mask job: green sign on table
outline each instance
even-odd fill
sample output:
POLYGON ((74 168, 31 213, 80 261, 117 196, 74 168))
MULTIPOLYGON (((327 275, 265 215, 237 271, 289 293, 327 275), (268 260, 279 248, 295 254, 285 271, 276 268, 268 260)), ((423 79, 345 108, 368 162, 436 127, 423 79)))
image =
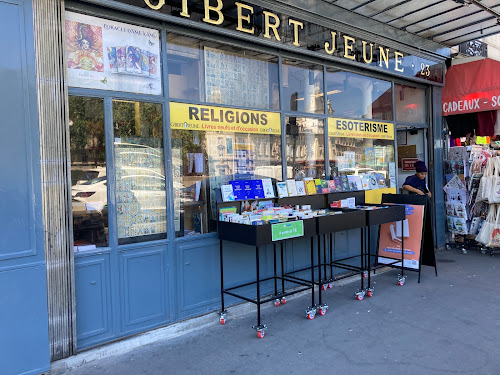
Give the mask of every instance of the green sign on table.
POLYGON ((294 221, 275 224, 271 225, 272 231, 272 241, 276 241, 283 240, 296 237, 300 237, 304 235, 304 229, 302 220, 297 220, 299 221, 294 221))

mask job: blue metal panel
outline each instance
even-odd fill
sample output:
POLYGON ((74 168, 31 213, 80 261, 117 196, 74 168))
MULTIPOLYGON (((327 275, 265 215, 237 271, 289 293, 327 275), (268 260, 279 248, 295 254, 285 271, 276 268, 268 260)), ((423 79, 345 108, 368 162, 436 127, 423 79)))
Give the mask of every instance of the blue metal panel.
POLYGON ((45 263, 41 262, 31 266, 0 270, 0 373, 4 375, 19 374, 28 372, 37 373, 49 370, 49 354, 47 314, 45 263))
POLYGON ((3 54, 0 60, 0 75, 2 83, 2 90, 0 94, 0 113, 2 113, 3 133, 0 139, 0 168, 3 176, 0 180, 0 227, 2 231, 0 238, 0 260, 36 254, 35 224, 39 218, 35 216, 34 193, 32 161, 32 131, 33 127, 30 121, 30 108, 28 86, 26 48, 25 42, 26 34, 24 16, 24 10, 22 4, 18 2, 0 2, 0 51, 10 51, 3 54))
POLYGON ((120 275, 121 309, 121 333, 128 333, 131 331, 143 330, 147 327, 158 325, 167 321, 166 297, 166 284, 165 247, 157 247, 137 250, 119 251, 120 275))
POLYGON ((78 345, 81 347, 90 345, 108 338, 112 335, 112 314, 111 301, 110 264, 109 254, 100 254, 98 255, 75 257, 75 264, 76 307, 77 327, 77 335, 78 345))
POLYGON ((199 314, 218 307, 220 300, 220 281, 219 240, 212 239, 202 244, 198 241, 185 241, 178 244, 176 252, 179 254, 179 294, 180 292, 179 315, 183 316, 193 314, 199 314))
POLYGON ((0 180, 0 283, 0 370, 1 374, 40 373, 50 369, 50 360, 48 326, 46 274, 44 259, 44 246, 39 154, 34 43, 33 36, 33 12, 31 1, 13 0, 1 0, 0 5, 0 49, 5 52, 0 60, 0 113, 2 113, 2 136, 0 140, 0 169, 2 173, 0 180))

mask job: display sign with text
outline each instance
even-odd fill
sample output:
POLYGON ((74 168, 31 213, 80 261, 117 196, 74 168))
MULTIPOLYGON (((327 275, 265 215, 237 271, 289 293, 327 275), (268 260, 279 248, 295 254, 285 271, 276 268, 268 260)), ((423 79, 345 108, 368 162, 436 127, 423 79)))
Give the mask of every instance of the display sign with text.
POLYGON ((302 237, 304 234, 303 220, 298 220, 296 221, 286 222, 282 223, 272 224, 271 229, 272 227, 272 241, 278 241, 298 237, 302 237))
POLYGON ((328 118, 328 131, 330 137, 341 137, 360 138, 383 139, 394 140, 394 123, 380 122, 368 120, 358 120, 338 118, 328 118))

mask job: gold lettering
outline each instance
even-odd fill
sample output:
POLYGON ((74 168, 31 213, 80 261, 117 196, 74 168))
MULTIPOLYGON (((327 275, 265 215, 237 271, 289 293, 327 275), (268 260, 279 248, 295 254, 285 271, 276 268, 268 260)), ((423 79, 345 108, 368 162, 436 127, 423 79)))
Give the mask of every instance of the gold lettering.
POLYGON ((277 30, 280 24, 280 21, 277 15, 273 13, 267 11, 263 11, 263 13, 265 17, 265 30, 264 37, 270 39, 271 39, 271 36, 269 32, 271 30, 273 30, 274 37, 275 37, 277 41, 281 41, 281 39, 277 30), (274 24, 270 24, 270 18, 272 18, 275 20, 274 24))
POLYGON ((210 6, 210 0, 204 0, 205 17, 203 19, 204 22, 215 25, 219 25, 223 23, 224 19, 224 17, 221 11, 223 4, 221 0, 216 0, 217 6, 210 6), (219 19, 215 20, 211 19, 210 14, 211 11, 216 12, 219 19))
POLYGON ((384 62, 387 69, 389 66, 388 67, 389 61, 388 62, 389 53, 389 48, 387 48, 386 47, 385 52, 383 47, 379 47, 379 55, 380 53, 379 62, 379 66, 382 67, 382 62, 384 62))
POLYGON ((401 67, 402 63, 402 60, 404 56, 403 53, 399 52, 395 52, 395 71, 402 72, 405 70, 401 67))
POLYGON ((355 60, 355 55, 353 54, 353 50, 354 48, 353 43, 355 43, 355 39, 351 37, 344 35, 344 58, 355 60), (351 54, 348 53, 351 52, 351 54))
POLYGON ((324 45, 325 51, 326 53, 331 55, 336 49, 336 32, 331 31, 332 42, 331 43, 327 41, 326 41, 324 45))
POLYGON ((367 43, 366 41, 362 41, 363 47, 363 58, 365 63, 369 64, 372 62, 373 58, 373 43, 370 43, 370 59, 367 59, 366 54, 366 47, 367 43))
POLYGON ((180 14, 182 16, 188 18, 190 18, 190 16, 188 12, 187 0, 182 0, 182 10, 180 14))
POLYGON ((296 20, 290 19, 289 20, 289 25, 292 25, 293 23, 294 29, 294 40, 293 45, 299 47, 300 47, 299 38, 299 33, 298 28, 303 29, 303 23, 296 20))
POLYGON ((250 17, 251 16, 249 15, 254 13, 254 10, 251 6, 237 2, 235 2, 235 4, 237 8, 237 12, 238 22, 236 30, 248 33, 250 34, 254 34, 254 28, 252 25, 251 29, 243 27, 243 21, 246 21, 249 25, 251 21, 250 17), (243 15, 243 9, 250 11, 250 14, 249 14, 243 15))
POLYGON ((150 0, 144 0, 147 5, 152 9, 157 10, 161 8, 165 3, 165 0, 159 0, 157 5, 152 5, 150 0))

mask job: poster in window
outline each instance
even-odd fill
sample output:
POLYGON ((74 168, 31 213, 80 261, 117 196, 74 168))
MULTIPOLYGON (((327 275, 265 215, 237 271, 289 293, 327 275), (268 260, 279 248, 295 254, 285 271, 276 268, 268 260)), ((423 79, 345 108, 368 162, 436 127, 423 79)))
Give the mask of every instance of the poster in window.
POLYGON ((157 95, 161 94, 160 47, 158 30, 151 29, 71 12, 65 12, 65 19, 67 69, 69 86, 86 88, 128 92, 157 95))

